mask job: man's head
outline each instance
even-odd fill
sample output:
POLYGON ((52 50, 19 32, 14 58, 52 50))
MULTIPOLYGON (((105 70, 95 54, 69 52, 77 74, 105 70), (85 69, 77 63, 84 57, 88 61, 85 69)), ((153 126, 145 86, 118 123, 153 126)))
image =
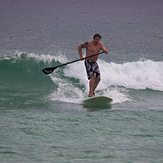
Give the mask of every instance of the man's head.
POLYGON ((102 38, 100 34, 96 33, 93 37, 94 43, 97 44, 101 39, 102 38))
POLYGON ((93 37, 93 39, 97 38, 101 39, 102 38, 100 34, 96 33, 93 37))

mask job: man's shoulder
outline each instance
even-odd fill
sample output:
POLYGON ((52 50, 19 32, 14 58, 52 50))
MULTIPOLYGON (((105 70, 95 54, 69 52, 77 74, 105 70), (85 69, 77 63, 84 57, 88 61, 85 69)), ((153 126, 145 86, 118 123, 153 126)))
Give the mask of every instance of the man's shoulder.
POLYGON ((88 45, 91 43, 87 41, 88 42, 83 43, 88 46, 88 45))
POLYGON ((85 42, 80 45, 82 48, 87 48, 89 44, 89 42, 85 42))

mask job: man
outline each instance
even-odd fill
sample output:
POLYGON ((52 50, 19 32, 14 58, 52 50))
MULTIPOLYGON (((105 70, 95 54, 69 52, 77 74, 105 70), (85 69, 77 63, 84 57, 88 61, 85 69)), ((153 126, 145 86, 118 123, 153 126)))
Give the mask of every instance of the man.
POLYGON ((97 55, 94 54, 98 54, 101 50, 105 53, 107 54, 108 53, 108 49, 105 47, 101 41, 101 35, 97 33, 93 36, 93 40, 89 42, 86 42, 78 46, 78 50, 80 57, 81 61, 83 58, 83 54, 82 49, 86 49, 86 57, 89 57, 90 58, 85 59, 85 65, 88 78, 89 82, 89 92, 88 96, 91 97, 95 95, 95 90, 100 81, 100 73, 99 68, 97 63, 98 55, 97 55), (93 57, 90 57, 88 56, 92 56, 93 57), (95 56, 94 56, 91 55, 95 55, 95 56))

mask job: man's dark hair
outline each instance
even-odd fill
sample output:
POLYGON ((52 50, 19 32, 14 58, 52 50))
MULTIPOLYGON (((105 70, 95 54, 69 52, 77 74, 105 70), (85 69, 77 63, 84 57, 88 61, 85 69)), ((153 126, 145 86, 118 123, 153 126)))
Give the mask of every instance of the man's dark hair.
POLYGON ((100 39, 102 38, 100 34, 96 33, 93 37, 94 40, 96 37, 100 39))

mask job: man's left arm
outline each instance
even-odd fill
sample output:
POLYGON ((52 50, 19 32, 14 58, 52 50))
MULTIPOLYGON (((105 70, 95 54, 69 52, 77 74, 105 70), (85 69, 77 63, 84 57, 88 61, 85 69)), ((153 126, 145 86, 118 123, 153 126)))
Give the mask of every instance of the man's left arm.
POLYGON ((109 50, 102 44, 101 43, 101 48, 104 53, 108 54, 109 50))

